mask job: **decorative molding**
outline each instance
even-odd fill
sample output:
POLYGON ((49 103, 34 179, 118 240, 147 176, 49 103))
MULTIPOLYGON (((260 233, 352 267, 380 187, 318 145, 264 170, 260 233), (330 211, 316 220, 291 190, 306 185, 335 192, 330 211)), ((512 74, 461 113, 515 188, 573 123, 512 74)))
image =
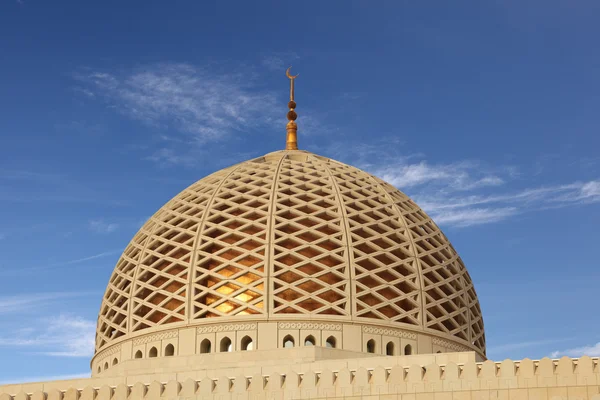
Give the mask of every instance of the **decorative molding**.
POLYGON ((362 327, 363 332, 365 333, 383 335, 391 336, 409 339, 417 339, 417 334, 415 333, 397 329, 384 328, 373 326, 369 326, 367 325, 362 327))
MULTIPOLYGON (((182 398, 195 398, 207 400, 272 398, 299 399, 317 398, 342 399, 341 393, 359 393, 364 397, 377 398, 387 395, 423 398, 489 398, 492 390, 495 398, 528 398, 542 400, 566 399, 600 400, 598 358, 583 357, 576 359, 564 357, 559 360, 544 359, 540 360, 505 360, 501 362, 486 361, 482 362, 420 364, 418 356, 410 366, 379 364, 380 358, 353 359, 352 364, 346 360, 329 360, 327 369, 298 368, 298 373, 286 366, 278 369, 275 365, 248 378, 243 367, 231 369, 231 376, 224 375, 221 369, 208 370, 196 379, 195 373, 174 374, 169 382, 160 381, 164 373, 157 372, 142 376, 143 380, 125 379, 119 375, 87 379, 81 379, 0 386, 0 400, 53 399, 85 399, 108 400, 133 399, 159 400, 182 398), (524 395, 510 397, 518 390, 524 395), (367 365, 368 360, 375 361, 367 365)), ((313 366, 311 362, 302 366, 313 366)), ((190 371, 196 366, 189 365, 190 371)))
POLYGON ((291 322, 281 322, 277 325, 279 329, 295 329, 316 330, 320 330, 341 331, 342 329, 342 324, 328 323, 321 323, 291 322))
MULTIPOLYGON (((280 329, 315 329, 340 331, 344 321, 384 327, 367 329, 392 336, 414 338, 416 332, 453 339, 485 354, 484 328, 477 297, 466 268, 446 237, 425 213, 409 197, 389 184, 360 169, 306 152, 282 151, 237 164, 201 179, 171 199, 136 234, 119 260, 109 281, 98 318, 95 350, 100 351, 121 341, 191 325, 200 333, 253 329, 246 324, 258 321, 277 321, 280 329), (457 311, 437 313, 441 309, 457 311), (204 324, 216 326, 196 328, 204 324)), ((138 343, 153 339, 133 339, 138 343)))
POLYGON ((467 351, 465 352, 472 351, 472 349, 466 346, 460 345, 450 341, 434 337, 433 339, 432 337, 432 342, 434 345, 438 345, 446 348, 462 352, 467 351))
POLYGON ((96 355, 95 359, 99 360, 103 359, 105 357, 113 355, 120 352, 121 348, 121 343, 117 345, 113 346, 104 350, 96 355))
POLYGON ((161 332, 137 338, 133 340, 133 345, 147 344, 148 343, 166 339, 174 338, 178 337, 179 333, 176 329, 171 331, 161 332))
POLYGON ((218 332, 243 331, 248 330, 253 330, 257 328, 257 323, 246 323, 248 324, 241 323, 238 324, 218 324, 206 326, 201 326, 197 328, 197 334, 213 333, 218 332))

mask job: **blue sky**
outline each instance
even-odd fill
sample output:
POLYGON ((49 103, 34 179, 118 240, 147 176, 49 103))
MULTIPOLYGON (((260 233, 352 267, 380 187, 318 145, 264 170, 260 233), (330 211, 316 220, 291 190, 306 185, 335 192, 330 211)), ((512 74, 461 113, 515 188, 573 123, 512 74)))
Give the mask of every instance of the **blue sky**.
POLYGON ((88 374, 96 316, 107 280, 123 248, 144 221, 179 191, 212 171, 284 147, 288 82, 283 72, 290 63, 298 77, 296 91, 300 147, 357 166, 382 177, 413 197, 440 225, 462 257, 474 279, 483 309, 490 359, 600 354, 598 228, 600 224, 600 55, 598 48, 600 4, 594 0, 413 2, 339 1, 266 2, 118 1, 87 2, 75 1, 4 0, 0 4, 0 275, 0 361, 0 382, 44 379, 88 374))

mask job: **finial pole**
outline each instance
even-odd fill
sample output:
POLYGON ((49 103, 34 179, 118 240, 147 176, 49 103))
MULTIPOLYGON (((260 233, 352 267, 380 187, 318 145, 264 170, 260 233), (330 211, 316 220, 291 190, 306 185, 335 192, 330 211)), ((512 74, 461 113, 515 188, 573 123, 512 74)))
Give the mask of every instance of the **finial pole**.
POLYGON ((298 75, 294 76, 290 74, 291 65, 286 71, 286 75, 290 80, 290 100, 288 104, 289 110, 287 114, 287 118, 289 121, 286 126, 287 131, 286 144, 286 150, 298 150, 297 137, 297 125, 294 121, 297 119, 297 115, 295 111, 296 105, 294 98, 294 81, 298 75))

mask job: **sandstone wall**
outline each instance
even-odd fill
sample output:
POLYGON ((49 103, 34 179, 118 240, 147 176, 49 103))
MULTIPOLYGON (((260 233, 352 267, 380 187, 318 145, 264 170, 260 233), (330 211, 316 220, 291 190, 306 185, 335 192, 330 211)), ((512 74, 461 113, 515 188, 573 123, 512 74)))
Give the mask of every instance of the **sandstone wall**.
MULTIPOLYGON (((384 367, 376 363, 377 359, 347 360, 339 364, 343 368, 319 369, 284 370, 266 375, 260 373, 212 376, 209 369, 201 380, 180 373, 174 379, 164 380, 160 375, 136 376, 136 383, 125 377, 89 379, 5 386, 0 388, 0 400, 108 400, 161 399, 276 400, 349 398, 371 400, 502 400, 600 400, 600 367, 598 358, 583 357, 578 359, 564 357, 559 360, 544 359, 537 361, 526 359, 519 361, 454 363, 384 367)), ((323 364, 314 363, 309 365, 319 366, 323 364)))

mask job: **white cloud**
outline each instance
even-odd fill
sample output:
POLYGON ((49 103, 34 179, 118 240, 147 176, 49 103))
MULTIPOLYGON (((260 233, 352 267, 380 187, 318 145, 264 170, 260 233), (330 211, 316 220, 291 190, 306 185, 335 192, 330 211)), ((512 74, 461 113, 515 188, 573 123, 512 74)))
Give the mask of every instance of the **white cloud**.
POLYGON ((192 155, 181 154, 172 149, 166 148, 161 148, 155 152, 150 156, 146 157, 146 159, 156 162, 157 164, 165 166, 176 165, 193 166, 197 161, 197 157, 193 157, 192 155))
POLYGON ((595 201, 600 200, 600 181, 591 181, 593 182, 588 182, 582 185, 580 189, 580 199, 584 200, 595 201))
POLYGON ((555 351, 551 353, 550 358, 558 358, 563 356, 574 357, 580 357, 585 355, 592 357, 600 357, 600 342, 592 345, 573 348, 571 349, 555 351))
POLYGON ((492 175, 486 176, 477 176, 478 164, 466 162, 456 164, 434 165, 429 165, 426 161, 422 161, 416 164, 404 164, 388 165, 374 169, 373 173, 388 182, 398 187, 404 188, 429 184, 443 185, 452 190, 469 190, 481 187, 502 185, 505 182, 500 177, 492 175))
POLYGON ((27 329, 14 332, 7 336, 0 336, 0 347, 23 348, 30 352, 38 353, 43 355, 59 357, 89 357, 93 355, 95 332, 96 325, 94 321, 87 320, 80 317, 63 314, 53 318, 41 319, 34 328, 30 327, 27 329))
POLYGON ((299 58, 298 54, 291 52, 283 52, 279 53, 276 53, 263 57, 261 64, 271 71, 278 71, 282 72, 291 65, 293 61, 299 58))
POLYGON ((30 376, 20 377, 14 378, 10 380, 0 380, 0 385, 5 385, 26 383, 41 382, 46 382, 60 380, 68 380, 89 378, 91 373, 87 372, 88 373, 81 373, 60 375, 40 376, 30 376))
POLYGON ((517 207, 506 207, 504 208, 482 208, 470 208, 458 210, 444 210, 436 212, 434 211, 430 212, 435 222, 441 225, 452 225, 458 227, 465 227, 501 221, 518 213, 517 207))
POLYGON ((74 265, 101 258, 121 253, 123 250, 112 250, 99 253, 89 256, 57 263, 49 264, 36 267, 25 267, 27 268, 20 267, 12 269, 4 269, 0 272, 0 276, 12 275, 26 273, 30 273, 36 271, 46 270, 58 268, 66 266, 74 265))
POLYGON ((345 143, 340 147, 330 147, 327 151, 375 175, 405 192, 438 223, 445 226, 464 227, 499 222, 524 213, 596 203, 600 203, 600 180, 531 187, 519 190, 510 189, 512 182, 518 182, 521 186, 528 178, 513 166, 491 167, 475 160, 434 164, 427 161, 425 156, 421 154, 404 155, 399 153, 402 143, 382 140, 368 145, 345 143))
POLYGON ((106 234, 111 233, 115 231, 119 228, 119 224, 115 223, 108 223, 100 218, 95 220, 90 220, 88 224, 90 230, 94 232, 102 234, 106 234))
POLYGON ((577 182, 565 185, 549 186, 527 189, 518 192, 483 196, 485 195, 472 194, 459 196, 443 194, 430 194, 425 191, 418 192, 414 197, 415 201, 438 223, 459 226, 467 226, 500 221, 520 213, 530 212, 600 202, 600 196, 595 192, 600 184, 600 181, 590 181, 588 182, 577 182), (484 204, 486 208, 481 208, 484 204))
POLYGON ((30 309, 34 309, 44 305, 46 305, 55 300, 60 299, 83 296, 91 294, 90 292, 51 292, 47 293, 26 293, 21 295, 0 297, 0 314, 16 313, 25 311, 30 309))
POLYGON ((148 65, 135 71, 117 75, 101 72, 90 72, 76 76, 86 91, 106 99, 112 107, 131 118, 142 121, 153 126, 159 126, 175 131, 187 133, 187 143, 202 143, 219 140, 234 131, 249 127, 267 126, 275 118, 282 119, 281 105, 275 108, 275 97, 272 93, 256 89, 252 84, 252 79, 241 75, 226 75, 213 72, 187 64, 164 63, 148 65))

